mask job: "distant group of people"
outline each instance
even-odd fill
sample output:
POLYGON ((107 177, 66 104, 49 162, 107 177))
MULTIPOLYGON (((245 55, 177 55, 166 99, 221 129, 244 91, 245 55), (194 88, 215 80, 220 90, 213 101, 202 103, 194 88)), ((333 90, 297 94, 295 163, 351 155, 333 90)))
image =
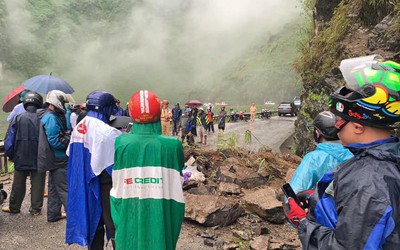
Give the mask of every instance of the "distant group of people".
POLYGON ((183 149, 179 139, 162 136, 162 110, 160 101, 154 93, 144 90, 134 93, 129 101, 128 112, 133 122, 133 128, 129 134, 110 126, 111 115, 123 114, 112 94, 104 91, 94 91, 87 96, 84 109, 79 105, 72 105, 67 95, 60 90, 53 90, 47 94, 45 102, 39 92, 27 91, 22 98, 23 111, 11 119, 5 142, 6 154, 14 163, 15 169, 9 206, 3 206, 2 211, 10 213, 20 213, 26 189, 26 177, 31 176, 31 205, 29 211, 33 216, 41 215, 45 187, 46 171, 49 175, 48 185, 47 222, 55 222, 61 219, 67 219, 65 243, 70 244, 78 244, 93 249, 104 249, 104 236, 110 238, 113 248, 124 249, 175 249, 184 215, 184 203, 181 182, 182 169, 184 165, 183 149), (68 130, 67 121, 67 110, 69 106, 72 112, 69 118, 72 130, 68 130), (79 120, 82 110, 87 114, 79 120))
MULTIPOLYGON (((162 135, 171 136, 171 121, 172 123, 172 136, 178 136, 180 135, 182 143, 186 141, 190 145, 194 145, 195 141, 194 138, 199 137, 199 144, 207 145, 207 138, 209 134, 215 132, 214 123, 214 114, 212 111, 212 106, 207 107, 206 111, 201 107, 185 105, 184 111, 181 109, 178 102, 173 109, 169 108, 169 100, 162 100, 161 113, 162 135)), ((225 121, 226 115, 225 106, 221 105, 217 121, 219 131, 225 131, 225 121)))

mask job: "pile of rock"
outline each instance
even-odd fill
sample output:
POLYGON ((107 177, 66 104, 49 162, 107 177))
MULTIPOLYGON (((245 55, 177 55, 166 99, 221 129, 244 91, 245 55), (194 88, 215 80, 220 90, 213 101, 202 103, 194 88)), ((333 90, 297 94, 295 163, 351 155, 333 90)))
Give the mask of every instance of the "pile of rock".
POLYGON ((212 229, 205 228, 206 233, 202 235, 205 245, 215 247, 219 249, 234 249, 238 248, 257 249, 296 249, 300 246, 296 236, 295 230, 289 227, 286 222, 282 207, 283 196, 280 187, 285 181, 286 172, 299 164, 300 158, 294 156, 277 154, 269 152, 252 152, 239 150, 223 151, 210 151, 198 149, 191 149, 184 152, 192 167, 196 166, 197 170, 203 173, 205 177, 205 181, 195 181, 189 180, 188 184, 184 186, 185 192, 186 211, 185 218, 212 229))

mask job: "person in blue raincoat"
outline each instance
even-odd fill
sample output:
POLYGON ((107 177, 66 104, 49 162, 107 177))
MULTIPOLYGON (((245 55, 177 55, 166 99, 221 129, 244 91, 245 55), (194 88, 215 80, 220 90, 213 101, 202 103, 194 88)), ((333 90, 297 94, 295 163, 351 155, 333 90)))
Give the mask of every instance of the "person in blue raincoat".
POLYGON ((93 250, 104 249, 105 227, 115 249, 114 243, 115 229, 111 216, 110 209, 110 192, 112 185, 111 173, 114 162, 114 145, 115 139, 123 133, 109 125, 110 117, 115 106, 115 99, 110 93, 103 91, 94 91, 87 96, 86 107, 88 111, 87 115, 77 124, 71 135, 71 140, 67 152, 69 156, 68 167, 68 179, 69 189, 67 213, 68 213, 66 228, 66 243, 71 245, 75 243, 93 250))
POLYGON ((376 54, 364 57, 346 59, 341 62, 340 68, 346 84, 331 94, 328 104, 331 110, 336 116, 337 121, 335 126, 338 130, 338 136, 343 143, 355 156, 324 175, 317 183, 315 191, 308 199, 309 209, 305 210, 297 204, 295 200, 290 198, 284 206, 285 213, 288 218, 297 228, 303 249, 399 249, 400 243, 400 166, 400 142, 398 137, 392 136, 392 130, 400 127, 400 63, 386 60, 376 54))
POLYGON ((348 159, 354 156, 350 151, 341 145, 337 134, 337 130, 334 126, 336 121, 336 118, 334 114, 328 111, 323 111, 317 115, 312 124, 313 130, 313 137, 317 146, 315 150, 306 154, 295 172, 290 182, 291 185, 295 193, 307 190, 314 189, 318 181, 326 172, 330 171, 337 166, 348 159))

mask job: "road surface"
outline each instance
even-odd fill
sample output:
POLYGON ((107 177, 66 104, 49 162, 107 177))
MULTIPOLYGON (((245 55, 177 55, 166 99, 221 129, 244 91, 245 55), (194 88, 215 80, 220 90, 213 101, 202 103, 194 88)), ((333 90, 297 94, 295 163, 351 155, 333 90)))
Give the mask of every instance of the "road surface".
MULTIPOLYGON (((68 246, 64 244, 65 234, 65 220, 49 224, 46 220, 46 197, 42 215, 33 217, 29 214, 30 194, 29 187, 27 187, 27 193, 20 214, 8 214, 0 211, 0 249, 29 249, 33 250, 58 249, 85 249, 76 245, 68 246)), ((266 120, 257 120, 254 122, 246 122, 226 123, 225 135, 227 136, 231 133, 235 133, 238 137, 238 145, 242 145, 249 149, 257 149, 263 145, 270 147, 273 151, 278 152, 280 145, 294 132, 294 124, 295 118, 289 117, 273 117, 272 119, 266 120), (248 129, 252 132, 253 136, 250 144, 244 145, 244 134, 248 129)), ((204 239, 197 235, 193 235, 194 228, 198 226, 188 222, 184 222, 177 248, 181 250, 191 250, 212 249, 203 244, 204 239)), ((209 137, 209 143, 206 147, 216 148, 215 144, 217 136, 217 131, 209 137)), ((11 180, 6 181, 5 190, 10 194, 11 184, 11 180)), ((111 244, 105 249, 112 249, 111 244)), ((8 205, 6 200, 5 205, 8 205)))

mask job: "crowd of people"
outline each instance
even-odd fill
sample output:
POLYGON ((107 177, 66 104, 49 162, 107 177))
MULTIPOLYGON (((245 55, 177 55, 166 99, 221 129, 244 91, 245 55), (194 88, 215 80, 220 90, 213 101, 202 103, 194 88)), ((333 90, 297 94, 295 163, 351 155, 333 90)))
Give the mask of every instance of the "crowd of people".
MULTIPOLYGON (((110 239, 113 247, 120 249, 175 249, 185 212, 181 177, 184 164, 183 142, 193 145, 197 135, 198 144, 206 145, 209 133, 214 131, 214 114, 211 107, 205 109, 196 106, 181 108, 178 103, 170 110, 168 100, 160 101, 156 94, 147 90, 140 90, 132 95, 125 111, 119 106, 120 102, 110 93, 98 90, 88 94, 85 104, 73 104, 70 97, 61 91, 53 90, 48 93, 45 100, 38 92, 28 91, 21 94, 21 103, 12 112, 5 142, 6 155, 14 162, 14 176, 9 204, 1 209, 8 213, 20 213, 26 190, 26 180, 29 175, 31 182, 31 203, 29 211, 34 217, 41 214, 45 190, 46 172, 48 176, 47 222, 52 222, 67 219, 65 243, 86 246, 90 249, 103 249, 105 236, 110 239), (133 124, 129 133, 110 126, 113 116, 129 116, 133 124)), ((391 131, 400 126, 400 64, 382 59, 378 55, 344 60, 339 67, 347 84, 331 94, 328 105, 330 110, 319 113, 310 126, 316 149, 306 155, 296 170, 290 183, 300 202, 294 197, 288 197, 284 203, 284 211, 291 224, 298 229, 299 236, 304 249, 397 249, 400 244, 400 168, 400 141, 391 131)), ((227 114, 222 104, 216 122, 219 132, 224 132, 227 114)), ((257 110, 254 103, 250 109, 252 121, 257 110)))
POLYGON ((14 163, 14 176, 9 205, 2 208, 3 212, 19 214, 26 190, 26 180, 29 175, 31 182, 31 205, 29 211, 34 217, 41 214, 45 191, 46 173, 48 173, 47 221, 52 222, 67 219, 65 243, 86 246, 90 249, 103 249, 105 236, 110 239, 114 248, 125 249, 175 249, 184 215, 184 204, 181 183, 181 172, 184 165, 183 148, 181 142, 176 138, 162 135, 163 122, 167 119, 164 102, 161 104, 155 93, 145 90, 134 93, 129 101, 128 110, 123 110, 112 94, 104 91, 94 91, 88 95, 84 104, 73 104, 70 97, 61 91, 53 90, 48 93, 45 100, 35 91, 26 91, 21 94, 20 110, 12 112, 5 142, 6 154, 14 163), (113 116, 122 116, 127 114, 134 124, 129 134, 109 125, 113 116), (148 213, 149 207, 153 213, 148 213))

